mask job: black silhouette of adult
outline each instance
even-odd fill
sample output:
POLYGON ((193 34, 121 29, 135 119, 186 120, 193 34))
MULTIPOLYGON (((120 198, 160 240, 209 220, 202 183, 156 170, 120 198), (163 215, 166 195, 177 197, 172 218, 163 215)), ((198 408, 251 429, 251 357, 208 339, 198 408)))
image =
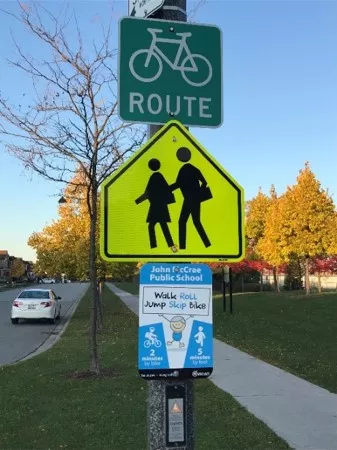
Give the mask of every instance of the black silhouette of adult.
POLYGON ((179 171, 176 182, 171 187, 172 191, 180 188, 184 199, 179 219, 179 245, 180 249, 186 249, 186 234, 187 222, 190 216, 192 216, 193 223, 205 247, 211 246, 211 243, 200 220, 202 196, 201 195, 201 190, 207 188, 207 182, 199 169, 187 162, 191 160, 191 151, 185 147, 180 147, 177 152, 177 158, 184 164, 179 171))
POLYGON ((148 200, 150 204, 149 211, 147 217, 148 228, 150 244, 150 248, 157 248, 157 243, 155 229, 155 225, 159 223, 167 243, 168 247, 173 247, 174 243, 169 229, 168 224, 171 220, 168 208, 168 204, 175 202, 174 195, 169 185, 162 174, 158 172, 161 166, 160 161, 154 158, 149 161, 148 166, 154 173, 151 176, 146 187, 144 194, 143 194, 134 201, 138 204, 146 200, 148 200))

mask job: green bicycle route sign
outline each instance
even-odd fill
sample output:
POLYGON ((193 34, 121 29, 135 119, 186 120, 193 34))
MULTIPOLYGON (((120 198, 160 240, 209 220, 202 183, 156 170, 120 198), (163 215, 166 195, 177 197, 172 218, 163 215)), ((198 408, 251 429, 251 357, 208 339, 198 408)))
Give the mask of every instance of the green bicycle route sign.
POLYGON ((119 114, 123 121, 158 124, 164 124, 169 120, 175 119, 186 125, 205 127, 219 127, 222 122, 222 35, 219 27, 204 25, 188 24, 180 22, 133 18, 127 17, 120 20, 119 40, 119 114))

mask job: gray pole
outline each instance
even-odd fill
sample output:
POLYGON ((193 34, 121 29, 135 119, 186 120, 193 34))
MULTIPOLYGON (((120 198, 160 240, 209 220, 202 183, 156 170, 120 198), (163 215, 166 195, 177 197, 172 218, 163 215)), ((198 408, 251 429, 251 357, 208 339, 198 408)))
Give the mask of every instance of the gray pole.
MULTIPOLYGON (((163 20, 169 21, 169 20, 185 22, 187 21, 187 15, 186 6, 187 0, 166 0, 162 8, 154 13, 150 18, 158 19, 163 20)), ((149 137, 152 137, 161 127, 161 125, 150 125, 149 130, 149 137)))
MULTIPOLYGON (((194 425, 193 408, 194 388, 192 380, 176 381, 154 381, 147 381, 148 387, 148 446, 149 450, 165 450, 169 448, 174 448, 178 450, 194 450, 194 425), (186 444, 182 447, 178 445, 167 446, 168 420, 168 409, 167 388, 177 389, 177 391, 183 388, 184 394, 184 408, 185 418, 184 423, 186 440, 186 444)), ((152 15, 151 18, 169 21, 169 20, 187 22, 186 5, 186 0, 165 0, 163 7, 152 15)), ((149 125, 149 137, 152 137, 161 127, 161 125, 149 125)))

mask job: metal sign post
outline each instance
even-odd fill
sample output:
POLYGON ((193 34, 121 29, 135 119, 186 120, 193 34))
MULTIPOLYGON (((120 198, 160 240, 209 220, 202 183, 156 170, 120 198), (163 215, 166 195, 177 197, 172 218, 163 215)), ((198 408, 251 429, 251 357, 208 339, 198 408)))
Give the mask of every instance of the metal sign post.
POLYGON ((222 269, 222 286, 223 304, 223 312, 226 312, 226 285, 225 274, 225 270, 223 266, 222 269))
MULTIPOLYGON (((148 400, 148 450, 167 450, 167 438, 163 439, 158 439, 158 435, 162 434, 164 429, 167 436, 169 424, 166 419, 168 413, 166 403, 167 394, 166 389, 171 383, 160 380, 158 381, 149 381, 148 400), (156 405, 158 397, 163 400, 161 405, 156 405)), ((190 450, 194 450, 194 386, 192 380, 185 380, 183 383, 184 391, 186 426, 188 426, 188 430, 185 429, 185 441, 183 447, 180 442, 180 449, 190 450)), ((165 5, 167 9, 159 10, 156 14, 156 18, 164 20, 174 20, 183 22, 187 22, 186 4, 187 0, 166 0, 165 5)), ((152 137, 161 127, 157 125, 149 125, 149 137, 152 137)))
POLYGON ((213 369, 213 330, 212 299, 212 273, 209 267, 203 264, 148 263, 141 268, 140 277, 139 306, 138 363, 140 376, 149 381, 148 421, 149 450, 162 450, 168 448, 181 448, 189 450, 194 449, 193 392, 193 379, 209 377, 213 369))
POLYGON ((226 286, 229 285, 229 266, 226 265, 222 267, 222 284, 223 302, 223 312, 226 312, 226 286))
POLYGON ((233 282, 232 269, 230 266, 229 271, 229 288, 230 306, 230 314, 233 314, 233 282))

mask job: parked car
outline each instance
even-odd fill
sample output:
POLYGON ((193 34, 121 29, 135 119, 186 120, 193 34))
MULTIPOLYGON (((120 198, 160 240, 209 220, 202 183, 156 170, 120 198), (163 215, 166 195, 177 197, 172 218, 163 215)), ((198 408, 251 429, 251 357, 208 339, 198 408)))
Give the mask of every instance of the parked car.
POLYGON ((47 319, 50 323, 55 324, 56 320, 60 319, 61 311, 61 305, 59 301, 62 298, 58 296, 50 289, 27 289, 22 291, 12 303, 11 316, 12 324, 17 324, 20 319, 47 319))
POLYGON ((48 284, 55 284, 55 279, 53 278, 43 278, 41 281, 41 283, 48 284))

